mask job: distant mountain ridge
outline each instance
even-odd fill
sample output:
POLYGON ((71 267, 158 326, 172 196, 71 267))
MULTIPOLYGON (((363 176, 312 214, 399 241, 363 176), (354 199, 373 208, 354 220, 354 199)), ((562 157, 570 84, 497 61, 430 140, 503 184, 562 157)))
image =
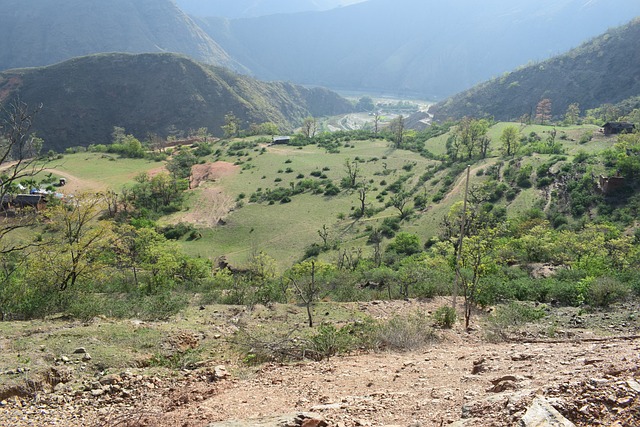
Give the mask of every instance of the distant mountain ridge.
MULTIPOLYGON (((289 81, 293 83, 339 89, 384 93, 396 96, 414 95, 431 99, 444 98, 530 61, 539 61, 579 45, 587 39, 640 15, 640 2, 635 0, 484 0, 478 3, 467 0, 370 0, 321 12, 270 15, 251 19, 190 18, 171 0, 4 0, 0 14, 0 70, 53 64, 74 57, 104 52, 174 52, 183 54, 201 62, 223 66, 265 80, 289 81)), ((237 1, 202 0, 200 6, 216 4, 232 7, 293 7, 290 0, 241 0, 237 1)), ((318 7, 353 0, 300 0, 297 4, 313 3, 318 7)))
POLYGON ((187 13, 200 17, 248 18, 281 13, 297 13, 302 12, 326 10, 362 1, 365 0, 235 0, 231 1, 227 0, 175 0, 178 6, 187 13))
POLYGON ((434 98, 449 96, 487 79, 532 61, 542 60, 575 47, 611 27, 620 25, 640 14, 640 2, 633 0, 487 0, 475 2, 464 0, 370 0, 365 2, 324 12, 267 16, 251 19, 234 19, 208 18, 197 22, 233 57, 247 67, 253 75, 263 79, 282 79, 303 84, 321 85, 332 88, 387 92, 396 95, 412 94, 434 98))
POLYGON ((430 111, 434 114, 436 119, 459 118, 466 116, 480 117, 491 116, 498 120, 510 120, 519 118, 523 115, 535 113, 536 106, 541 99, 546 98, 550 99, 552 104, 552 115, 558 118, 565 114, 568 106, 577 102, 582 110, 595 108, 607 103, 615 104, 640 94, 640 18, 636 18, 628 24, 611 30, 573 50, 543 62, 525 67, 473 87, 433 106, 430 111))
POLYGON ((238 117, 244 129, 253 123, 274 122, 285 130, 301 123, 305 117, 344 114, 352 111, 353 107, 350 102, 331 91, 318 88, 313 89, 282 82, 265 83, 220 67, 205 65, 175 54, 101 54, 77 58, 47 67, 10 70, 0 73, 0 105, 4 106, 17 97, 31 106, 44 104, 34 123, 34 130, 45 139, 46 149, 63 150, 68 147, 110 143, 113 126, 122 127, 139 138, 145 138, 151 132, 165 137, 172 127, 184 131, 206 127, 215 135, 221 135, 225 114, 232 112, 238 117))
POLYGON ((3 0, 0 12, 0 70, 13 68, 49 65, 75 57, 104 52, 124 52, 135 53, 158 52, 177 52, 187 55, 196 60, 239 70, 244 69, 170 0, 3 0))

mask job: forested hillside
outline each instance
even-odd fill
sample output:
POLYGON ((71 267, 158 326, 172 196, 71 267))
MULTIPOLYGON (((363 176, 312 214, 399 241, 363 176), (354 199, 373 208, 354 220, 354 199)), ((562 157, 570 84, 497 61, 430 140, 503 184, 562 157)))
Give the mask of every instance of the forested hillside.
POLYGON ((633 97, 640 95, 640 80, 637 73, 640 68, 640 19, 635 19, 627 25, 611 30, 600 36, 567 53, 542 62, 530 65, 476 86, 432 107, 431 112, 435 114, 436 119, 459 118, 464 116, 479 117, 489 116, 499 120, 508 120, 535 115, 538 103, 543 99, 548 99, 551 103, 550 116, 557 118, 564 117, 568 107, 574 104, 585 110, 597 108, 604 104, 616 104, 633 97))
POLYGON ((272 122, 284 131, 300 124, 305 117, 341 114, 351 111, 352 104, 333 92, 323 89, 309 89, 286 83, 264 83, 222 68, 203 65, 185 57, 172 54, 101 54, 71 60, 49 67, 12 70, 0 74, 0 104, 5 105, 18 96, 30 106, 44 105, 33 129, 45 139, 45 147, 60 151, 71 146, 109 143, 114 126, 123 127, 128 132, 142 139, 153 133, 165 137, 174 129, 184 132, 206 127, 212 135, 221 135, 226 115, 233 112, 241 128, 247 128, 252 124, 272 122))

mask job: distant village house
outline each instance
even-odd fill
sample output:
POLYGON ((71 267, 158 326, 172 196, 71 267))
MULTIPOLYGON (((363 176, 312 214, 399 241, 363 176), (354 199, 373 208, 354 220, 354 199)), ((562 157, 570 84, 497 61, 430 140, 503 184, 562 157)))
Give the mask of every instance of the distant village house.
POLYGON ((288 136, 273 136, 272 140, 272 144, 276 145, 285 144, 289 144, 291 140, 292 139, 288 136))
POLYGON ((603 133, 606 135, 611 135, 625 133, 633 133, 635 129, 635 125, 633 123, 623 122, 607 122, 603 127, 603 133))
POLYGON ((600 188, 603 194, 609 194, 613 193, 625 185, 625 178, 620 176, 606 177, 601 175, 599 182, 600 188))
POLYGON ((18 194, 14 196, 8 194, 3 196, 2 201, 2 210, 6 211, 12 208, 17 209, 32 208, 36 210, 40 210, 44 208, 46 203, 45 195, 39 194, 18 194))

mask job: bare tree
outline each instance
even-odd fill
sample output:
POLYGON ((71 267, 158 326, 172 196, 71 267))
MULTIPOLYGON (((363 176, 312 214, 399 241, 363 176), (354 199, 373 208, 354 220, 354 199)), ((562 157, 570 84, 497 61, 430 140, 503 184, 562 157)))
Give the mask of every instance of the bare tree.
POLYGON ((358 196, 360 203, 360 208, 359 217, 361 218, 365 216, 366 204, 366 199, 369 188, 366 182, 363 181, 358 187, 358 196))
POLYGON ((329 231, 326 225, 327 224, 323 224, 322 229, 317 231, 320 237, 323 241, 323 247, 325 250, 329 247, 328 243, 329 235, 329 231))
POLYGON ((309 260, 295 266, 288 278, 293 286, 294 290, 298 297, 305 306, 307 313, 309 327, 313 327, 313 321, 312 306, 319 297, 321 289, 316 277, 316 260, 309 260))
POLYGON ((357 179, 360 175, 360 171, 359 166, 357 161, 351 161, 348 157, 345 161, 345 170, 347 173, 347 177, 343 178, 342 183, 343 188, 355 188, 357 183, 357 179))
POLYGON ((374 134, 377 135, 378 135, 379 129, 379 125, 382 118, 382 117, 378 111, 376 111, 373 116, 374 120, 374 134))
POLYGON ((0 111, 0 197, 1 205, 0 212, 3 218, 0 224, 0 253, 6 253, 24 249, 26 246, 11 242, 7 242, 6 235, 16 229, 32 225, 36 219, 35 209, 23 209, 14 216, 9 219, 9 208, 12 195, 18 192, 18 186, 21 180, 31 179, 45 169, 45 162, 38 159, 38 155, 42 147, 42 140, 33 134, 32 129, 34 118, 43 106, 30 109, 27 104, 18 99, 11 103, 0 111))
POLYGON ((536 110, 536 118, 539 122, 539 123, 543 125, 551 119, 551 100, 547 98, 543 98, 537 105, 536 110))
POLYGON ((405 122, 404 117, 405 116, 401 115, 397 117, 390 123, 389 128, 395 148, 401 148, 403 143, 404 137, 404 132, 405 122))

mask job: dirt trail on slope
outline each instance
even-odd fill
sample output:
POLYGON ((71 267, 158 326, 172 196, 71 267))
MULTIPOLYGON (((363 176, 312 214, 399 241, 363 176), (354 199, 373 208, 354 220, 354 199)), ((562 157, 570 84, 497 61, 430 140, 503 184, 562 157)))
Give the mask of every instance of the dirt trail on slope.
POLYGON ((66 179, 66 185, 57 189, 61 192, 67 194, 75 194, 85 192, 96 192, 108 190, 108 185, 102 182, 93 180, 80 178, 66 171, 53 168, 48 168, 44 171, 66 179))
POLYGON ((236 205, 234 198, 227 194, 219 187, 215 183, 218 179, 236 174, 240 167, 227 162, 218 161, 214 163, 199 164, 192 167, 192 172, 190 182, 190 188, 194 191, 199 192, 196 199, 188 212, 178 216, 176 222, 184 221, 195 225, 199 227, 210 228, 217 226, 229 213, 236 205))

